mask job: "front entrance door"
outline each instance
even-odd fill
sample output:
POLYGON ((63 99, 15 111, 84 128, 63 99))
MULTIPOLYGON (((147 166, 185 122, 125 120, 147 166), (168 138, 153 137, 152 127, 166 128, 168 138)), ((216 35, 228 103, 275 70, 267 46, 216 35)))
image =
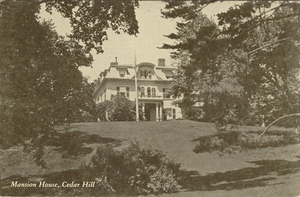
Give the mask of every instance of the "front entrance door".
POLYGON ((145 117, 147 121, 156 121, 156 104, 152 103, 146 103, 145 106, 145 117))

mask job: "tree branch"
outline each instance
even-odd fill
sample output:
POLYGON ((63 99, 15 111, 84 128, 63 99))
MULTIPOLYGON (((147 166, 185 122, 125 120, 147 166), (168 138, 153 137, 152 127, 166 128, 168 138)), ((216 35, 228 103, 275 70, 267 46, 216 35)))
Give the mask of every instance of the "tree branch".
POLYGON ((251 54, 257 51, 270 46, 274 45, 287 40, 295 38, 293 37, 287 37, 289 38, 285 38, 277 41, 263 46, 249 52, 247 53, 250 54, 251 54))
POLYGON ((258 140, 259 141, 262 135, 264 135, 265 132, 274 124, 280 120, 286 118, 291 117, 300 116, 300 113, 294 113, 296 114, 285 115, 275 120, 271 123, 269 125, 263 132, 263 133, 259 135, 258 140))

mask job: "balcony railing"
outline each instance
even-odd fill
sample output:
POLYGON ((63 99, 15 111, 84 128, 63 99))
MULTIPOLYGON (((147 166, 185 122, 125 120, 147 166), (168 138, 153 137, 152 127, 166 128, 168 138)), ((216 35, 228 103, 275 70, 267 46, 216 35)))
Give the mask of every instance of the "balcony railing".
POLYGON ((147 95, 139 95, 138 98, 143 98, 147 99, 145 98, 154 99, 159 99, 163 97, 161 96, 147 95))

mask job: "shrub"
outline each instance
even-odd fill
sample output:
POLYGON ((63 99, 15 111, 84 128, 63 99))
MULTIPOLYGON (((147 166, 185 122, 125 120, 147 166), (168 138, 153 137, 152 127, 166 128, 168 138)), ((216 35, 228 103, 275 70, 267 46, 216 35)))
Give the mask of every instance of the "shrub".
POLYGON ((164 193, 162 192, 168 193, 173 191, 177 191, 182 187, 177 183, 176 176, 165 166, 163 166, 157 170, 154 174, 150 176, 150 181, 147 185, 147 187, 151 189, 153 193, 164 193))
POLYGON ((85 168, 88 178, 96 180, 98 189, 94 190, 95 194, 109 194, 113 193, 120 194, 131 194, 166 193, 175 192, 179 190, 181 186, 178 184, 176 175, 179 171, 179 165, 171 161, 163 154, 159 151, 150 149, 141 148, 138 143, 132 143, 129 147, 122 151, 116 151, 110 146, 103 146, 98 148, 96 153, 92 158, 90 163, 85 168))
POLYGON ((102 102, 98 104, 97 105, 97 115, 99 119, 100 117, 100 120, 104 121, 106 118, 105 119, 106 115, 105 116, 106 112, 106 108, 107 109, 110 104, 111 106, 111 101, 105 100, 107 101, 102 102))
POLYGON ((199 142, 195 147, 193 151, 197 153, 217 151, 222 155, 225 153, 229 153, 229 154, 244 150, 251 149, 270 147, 276 147, 291 144, 299 143, 300 139, 299 135, 292 132, 271 132, 267 134, 262 136, 259 141, 259 134, 254 132, 244 132, 233 131, 229 132, 220 132, 215 135, 207 136, 197 139, 199 142))
MULTIPOLYGON (((119 121, 134 121, 136 118, 136 106, 134 101, 131 101, 127 98, 124 96, 119 95, 115 96, 112 96, 112 100, 107 100, 98 104, 97 109, 98 117, 102 120, 119 121)), ((139 109, 139 116, 142 121, 142 109, 139 109)))
POLYGON ((184 113, 184 119, 195 120, 193 121, 198 121, 202 119, 204 115, 204 112, 202 108, 196 107, 186 107, 183 109, 184 113))
POLYGON ((134 121, 135 119, 135 103, 124 96, 118 96, 120 95, 113 97, 111 101, 112 101, 112 104, 108 106, 109 107, 105 109, 107 110, 109 115, 109 119, 113 121, 134 121))

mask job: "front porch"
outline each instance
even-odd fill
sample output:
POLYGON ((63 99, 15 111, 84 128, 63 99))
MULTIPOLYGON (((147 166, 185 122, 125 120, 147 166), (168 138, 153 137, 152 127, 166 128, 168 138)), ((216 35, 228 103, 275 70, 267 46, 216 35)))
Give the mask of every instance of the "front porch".
POLYGON ((143 117, 140 117, 140 120, 151 121, 162 121, 162 116, 163 118, 162 111, 162 107, 163 109, 162 102, 160 101, 148 101, 144 100, 139 102, 139 106, 142 111, 143 117))

